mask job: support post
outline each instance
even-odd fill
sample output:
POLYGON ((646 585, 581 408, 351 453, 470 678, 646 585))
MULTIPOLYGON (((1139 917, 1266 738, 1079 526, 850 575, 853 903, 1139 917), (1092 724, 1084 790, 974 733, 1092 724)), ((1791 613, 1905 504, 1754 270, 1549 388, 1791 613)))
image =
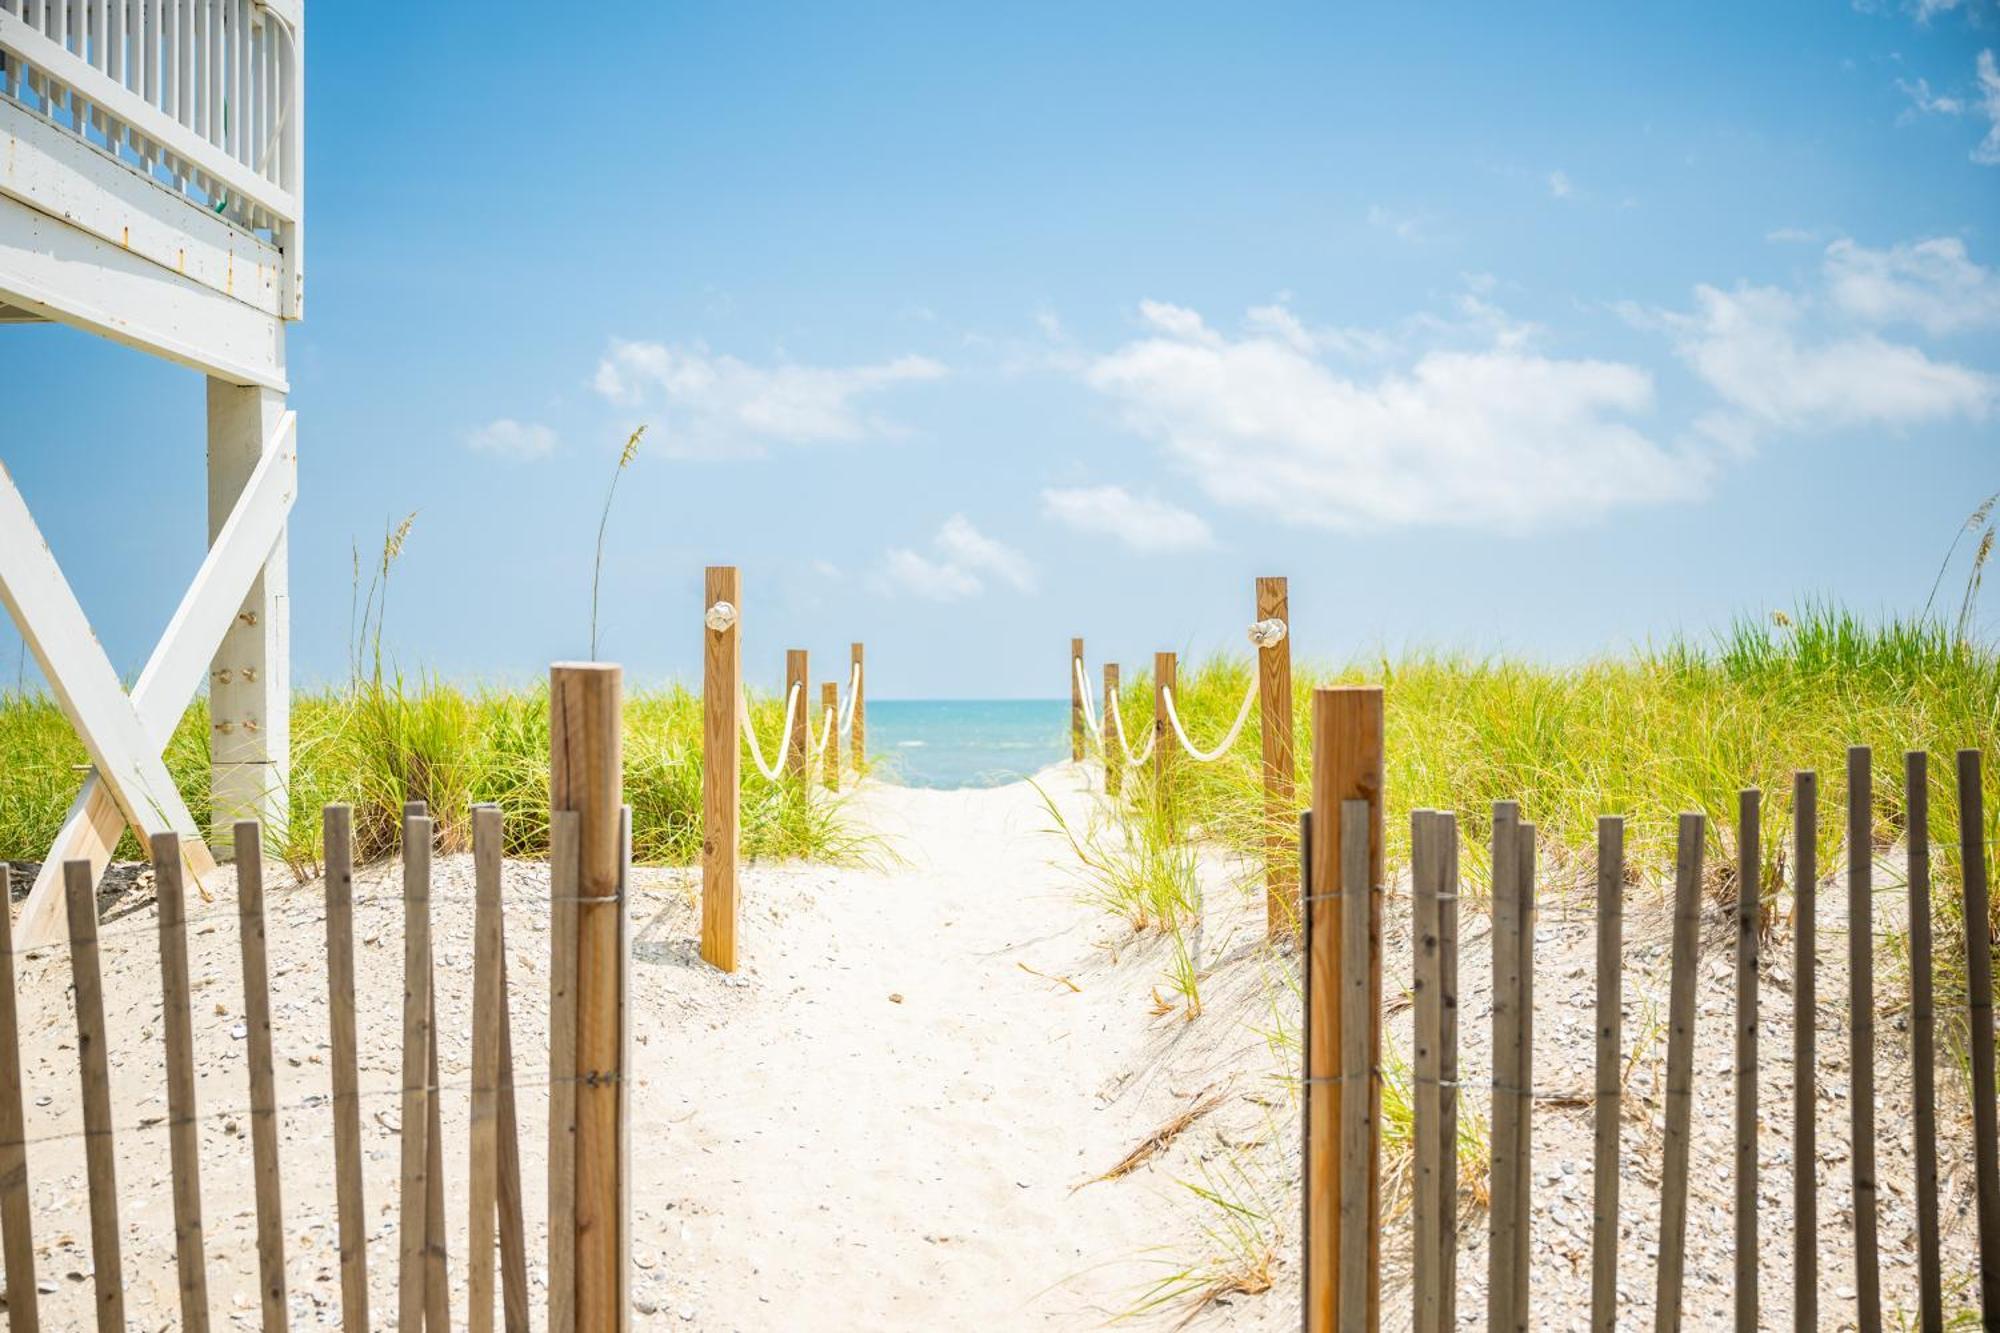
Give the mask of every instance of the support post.
MULTIPOLYGON (((1156 652, 1154 660, 1154 796, 1162 817, 1170 830, 1173 826, 1174 812, 1170 783, 1174 767, 1172 761, 1176 744, 1171 723, 1167 715, 1166 694, 1177 689, 1177 656, 1170 652, 1156 652)), ((1337 806, 1331 809, 1322 828, 1337 825, 1339 815, 1337 806)))
POLYGON ((1116 796, 1122 791, 1122 777, 1126 759, 1114 714, 1115 702, 1120 690, 1120 669, 1117 663, 1106 663, 1103 667, 1103 702, 1101 719, 1105 790, 1108 795, 1116 796))
POLYGON ((825 730, 826 740, 822 758, 822 777, 824 785, 828 790, 837 791, 839 787, 840 757, 840 738, 834 734, 834 724, 837 724, 839 711, 838 684, 832 680, 821 683, 821 725, 825 730))
POLYGON ((1083 693, 1084 683, 1079 665, 1084 658, 1084 640, 1078 636, 1070 641, 1070 657, 1068 665, 1069 688, 1071 696, 1070 728, 1073 762, 1080 762, 1084 759, 1086 747, 1084 698, 1083 693))
POLYGON ((622 670, 614 664, 563 663, 551 668, 551 810, 577 815, 575 1030, 574 1099, 575 1256, 574 1323, 577 1329, 621 1333, 630 1326, 627 1294, 629 1223, 626 1214, 626 1147, 628 1122, 624 1051, 627 1039, 624 1010, 627 940, 625 891, 627 846, 622 800, 622 670))
POLYGON ((786 690, 781 706, 789 699, 796 685, 797 697, 790 740, 784 765, 788 775, 801 779, 807 776, 810 754, 811 712, 809 686, 809 667, 807 650, 794 649, 787 652, 786 690))
POLYGON ((722 628, 704 625, 703 859, 701 955, 706 962, 728 973, 735 970, 738 920, 741 736, 737 702, 741 687, 740 573, 736 567, 709 567, 705 577, 704 608, 726 603, 738 614, 717 619, 722 628))
MULTIPOLYGON (((255 819, 279 829, 289 824, 289 687, 288 539, 282 528, 230 627, 213 655, 209 682, 211 785, 210 840, 220 855, 234 850, 229 835, 236 820, 255 819)), ((209 538, 216 541, 267 450, 285 441, 278 429, 286 408, 282 392, 210 379, 207 386, 209 538)))
MULTIPOLYGON (((1264 796, 1267 933, 1272 936, 1295 929, 1298 923, 1296 858, 1291 853, 1290 836, 1295 814, 1295 785, 1290 632, 1275 643, 1258 647, 1257 660, 1264 796)), ((1284 577, 1261 577, 1256 580, 1255 607, 1257 621, 1277 620, 1289 626, 1288 585, 1284 577)))
POLYGON ((1366 1098, 1367 1141, 1364 1156, 1368 1177, 1362 1221, 1367 1233, 1366 1294, 1361 1304, 1367 1333, 1380 1326, 1379 1074, 1381 1047, 1381 907, 1383 816, 1383 695, 1377 687, 1318 688, 1313 695, 1312 828, 1306 909, 1306 973, 1304 1213, 1304 1333, 1334 1333, 1343 1303, 1340 1287, 1342 1169, 1339 1134, 1345 1097, 1366 1098), (1348 799, 1367 802, 1367 951, 1349 954, 1339 898, 1346 837, 1340 810, 1348 799), (1347 978, 1343 958, 1365 956, 1366 988, 1368 1014, 1367 1073, 1357 1086, 1341 1080, 1340 1042, 1347 978))
POLYGON ((857 777, 866 770, 866 731, 865 712, 866 690, 863 643, 856 642, 851 645, 851 676, 853 695, 851 710, 851 747, 852 765, 857 777))

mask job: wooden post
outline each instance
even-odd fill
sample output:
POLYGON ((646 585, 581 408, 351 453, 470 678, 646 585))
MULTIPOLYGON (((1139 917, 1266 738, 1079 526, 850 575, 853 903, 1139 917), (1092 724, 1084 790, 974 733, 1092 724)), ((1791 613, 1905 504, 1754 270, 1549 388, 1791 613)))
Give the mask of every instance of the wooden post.
MULTIPOLYGON (((1344 1091, 1366 1088, 1372 1084, 1372 1040, 1377 1021, 1369 1005, 1369 915, 1374 896, 1369 879, 1371 806, 1366 799, 1352 798, 1341 801, 1341 862, 1340 866, 1341 978, 1340 1085, 1344 1091)), ((1369 1328, 1369 1266, 1372 1217, 1367 1208, 1376 1140, 1372 1096, 1343 1096, 1340 1118, 1341 1198, 1339 1304, 1342 1329, 1369 1328)))
POLYGON ((190 1333, 206 1333, 209 1326, 200 1184, 199 1144, 184 896, 184 863, 177 833, 156 834, 152 841, 162 979, 162 1026, 167 1079, 168 1131, 171 1165, 177 1275, 182 1328, 190 1333))
POLYGON ((1866 746, 1853 746, 1848 751, 1847 826, 1849 921, 1849 1021, 1851 1088, 1851 1176, 1853 1193, 1857 1320, 1859 1333, 1879 1333, 1881 1325, 1875 1118, 1872 872, 1873 847, 1871 751, 1866 746))
POLYGON ((1761 790, 1752 787, 1739 792, 1737 890, 1735 1081, 1735 1178, 1734 1215, 1735 1267, 1734 1298, 1735 1324, 1740 1333, 1757 1333, 1759 1322, 1758 1258, 1758 1033, 1760 1009, 1758 991, 1758 939, 1761 922, 1761 790))
POLYGON ((473 808, 473 838, 475 875, 471 1099, 468 1129, 469 1143, 467 1261, 468 1285, 468 1327, 472 1333, 491 1333, 494 1328, 498 1175, 498 1070, 500 1050, 501 924, 502 904, 500 894, 502 814, 498 806, 484 804, 473 808))
POLYGON ((550 841, 550 990, 549 1087, 550 1109, 547 1200, 549 1333, 575 1333, 576 1103, 577 966, 576 933, 579 863, 579 816, 573 812, 552 811, 550 841))
MULTIPOLYGON (((1154 660, 1154 795, 1161 817, 1169 831, 1173 832, 1175 814, 1171 788, 1174 770, 1173 758, 1177 744, 1167 712, 1166 698, 1168 691, 1177 691, 1177 656, 1170 652, 1156 652, 1154 660)), ((1337 805, 1330 807, 1322 826, 1323 831, 1332 829, 1338 824, 1339 814, 1337 805)), ((1338 842, 1338 837, 1328 837, 1325 841, 1338 842)))
POLYGON ((1084 655, 1084 640, 1080 637, 1070 640, 1069 683, 1071 698, 1071 720, 1072 762, 1080 762, 1084 759, 1086 744, 1083 681, 1080 665, 1084 655))
POLYGON ((352 911, 352 811, 347 805, 334 805, 323 811, 329 1010, 329 1057, 332 1087, 333 1139, 343 1333, 369 1333, 366 1251, 367 1230, 362 1173, 352 911))
POLYGON ((418 1333, 424 1326, 427 1288, 429 1071, 432 1029, 430 911, 431 822, 427 817, 406 813, 403 819, 402 846, 404 917, 403 1036, 400 1099, 400 1183, 398 1233, 398 1327, 401 1333, 418 1333))
POLYGON ((499 1092, 497 1108, 499 1143, 497 1198, 502 1275, 503 1312, 505 1333, 529 1333, 530 1326, 526 1247, 525 1205, 516 1099, 503 910, 500 955, 500 980, 498 1004, 500 1013, 499 1092))
MULTIPOLYGON (((625 840, 622 807, 622 672, 616 665, 571 663, 555 665, 551 673, 551 809, 578 815, 578 871, 576 887, 575 1066, 567 1075, 575 1080, 575 1327, 593 1333, 620 1333, 630 1326, 626 1295, 629 1229, 624 1207, 627 1106, 624 1053, 627 1037, 623 1009, 627 939, 625 910, 625 840)), ((804 653, 797 663, 803 681, 804 653)))
POLYGON ((1660 1244, 1655 1307, 1657 1326, 1663 1330, 1681 1327, 1690 1150, 1696 985, 1699 962, 1699 914, 1706 817, 1698 813, 1683 813, 1679 820, 1670 969, 1669 1023, 1665 1102, 1665 1134, 1661 1188, 1660 1244))
POLYGON ((1419 810, 1412 812, 1411 841, 1414 976, 1413 983, 1414 1008, 1412 1050, 1414 1159, 1412 1280, 1414 1333, 1451 1333, 1442 1322, 1443 1294, 1449 1278, 1442 1268, 1441 1234, 1455 1205, 1455 1190, 1446 1191, 1441 1182, 1455 1181, 1455 1147, 1442 1137, 1441 1039, 1444 1021, 1440 980, 1440 899, 1443 894, 1443 823, 1437 811, 1419 810))
POLYGON ((704 625, 703 855, 701 957, 726 973, 735 971, 739 910, 739 879, 741 741, 738 702, 741 685, 740 573, 736 567, 724 566, 706 570, 704 600, 705 608, 725 602, 739 612, 721 629, 704 625))
POLYGON ((787 651, 786 699, 790 698, 794 685, 797 695, 793 715, 793 724, 785 765, 785 772, 802 780, 807 776, 811 744, 811 718, 808 652, 802 648, 787 651))
POLYGON ((8 1333, 38 1333, 39 1315, 25 1141, 25 1127, 14 960, 11 881, 8 865, 0 862, 0 909, 0 952, 0 1251, 4 1252, 8 1333))
POLYGON ((1958 813, 1966 941, 1971 1094, 1975 1131, 1975 1170, 1980 1271, 1981 1309, 1985 1328, 2000 1327, 2000 1122, 2000 1106, 1996 1106, 1994 1000, 1988 875, 1980 751, 1968 747, 1956 755, 1958 813))
POLYGON ((1624 819, 1618 816, 1600 817, 1597 828, 1596 1044, 1593 1159, 1592 1328, 1596 1333, 1614 1333, 1617 1322, 1617 1284, 1620 1134, 1623 1081, 1622 897, 1624 890, 1624 819))
POLYGON ((1520 821, 1516 802, 1499 802, 1494 809, 1493 894, 1493 1105, 1489 1265, 1489 1318, 1492 1329, 1524 1330, 1530 1327, 1528 1293, 1533 1064, 1532 1045, 1534 837, 1532 826, 1520 821))
POLYGON ((1126 758, 1114 711, 1120 688, 1120 669, 1117 663, 1106 663, 1103 667, 1103 702, 1101 719, 1105 790, 1108 795, 1116 797, 1122 790, 1122 779, 1126 758))
POLYGON ((262 873, 261 828, 255 820, 239 820, 234 827, 239 925, 245 1002, 246 1040, 263 1327, 269 1333, 286 1328, 288 1315, 284 1262, 284 1237, 262 873))
POLYGON ((1905 755, 1906 836, 1911 1009, 1912 1089, 1920 1291, 1920 1326, 1927 1331, 1944 1328, 1938 1201, 1938 1175, 1935 1092, 1935 1032, 1927 754, 1915 750, 1905 755))
MULTIPOLYGON (((1382 690, 1373 686, 1316 689, 1313 698, 1312 822, 1307 929, 1307 1023, 1304 1041, 1305 1101, 1303 1289, 1305 1333, 1334 1333, 1341 1309, 1342 1169, 1340 1135, 1345 1097, 1363 1097, 1370 1131, 1365 1217, 1367 1236, 1365 1327, 1370 1331, 1379 1325, 1379 1102, 1381 953, 1379 887, 1381 883, 1383 738, 1382 690), (1315 900, 1337 902, 1345 858, 1341 804, 1351 798, 1368 801, 1368 945, 1367 952, 1368 1072, 1359 1088, 1343 1084, 1340 1045, 1346 989, 1343 913, 1316 909, 1315 900)), ((1156 681, 1161 664, 1172 674, 1172 655, 1156 658, 1156 681)))
MULTIPOLYGON (((1295 769, 1291 670, 1291 641, 1289 633, 1275 643, 1258 647, 1257 660, 1264 799, 1267 930, 1271 936, 1294 930, 1299 922, 1296 869, 1289 845, 1295 802, 1295 769)), ((1259 577, 1255 586, 1255 618, 1259 621, 1274 619, 1289 624, 1288 585, 1284 577, 1259 577)))
POLYGON ((821 696, 822 726, 825 730, 826 740, 822 757, 822 783, 828 790, 839 791, 841 737, 834 734, 834 726, 837 722, 839 713, 838 684, 832 681, 822 683, 821 696))
POLYGON ((851 687, 853 694, 851 709, 851 764, 858 778, 867 768, 865 705, 866 697, 864 645, 858 641, 851 645, 851 687))
POLYGON ((1458 906, 1460 897, 1459 836, 1456 815, 1447 811, 1434 815, 1442 844, 1438 917, 1439 937, 1439 996, 1441 1015, 1439 1033, 1440 1123, 1438 1132, 1445 1167, 1438 1185, 1443 1223, 1439 1238, 1440 1254, 1437 1267, 1444 1280, 1438 1328, 1444 1333, 1449 1333, 1457 1327, 1458 1172, 1457 1155, 1458 1134, 1459 1016, 1458 906))
POLYGON ((100 1333, 124 1333, 126 1328, 114 1143, 102 985, 99 961, 94 877, 89 860, 73 860, 65 864, 64 877, 74 995, 78 1025, 78 1053, 80 1073, 96 1323, 100 1333))
POLYGON ((1816 1002, 1817 779, 1814 772, 1799 771, 1794 775, 1794 893, 1793 1024, 1794 1028, 1793 1183, 1794 1252, 1793 1277, 1794 1328, 1799 1333, 1817 1333, 1818 1305, 1816 1002))

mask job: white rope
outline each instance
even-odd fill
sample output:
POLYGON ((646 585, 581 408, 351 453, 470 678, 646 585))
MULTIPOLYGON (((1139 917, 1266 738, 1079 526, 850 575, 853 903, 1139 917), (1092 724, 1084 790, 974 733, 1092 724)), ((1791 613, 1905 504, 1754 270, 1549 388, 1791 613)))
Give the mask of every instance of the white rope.
MULTIPOLYGON (((1147 762, 1153 752, 1157 729, 1147 729, 1144 747, 1135 753, 1122 722, 1117 690, 1108 693, 1111 720, 1116 729, 1125 767, 1135 769, 1147 762)), ((1073 666, 1086 720, 1086 730, 1092 745, 1103 755, 1101 723, 1091 704, 1091 694, 1085 683, 1085 671, 1082 658, 1073 658, 1073 666)))
POLYGON ((1092 704, 1092 695, 1087 685, 1084 664, 1079 656, 1072 659, 1078 694, 1084 715, 1087 733, 1101 750, 1102 746, 1101 724, 1092 704))
POLYGON ((775 783, 781 780, 783 762, 789 746, 800 693, 799 682, 793 681, 786 702, 784 727, 776 752, 780 762, 775 765, 766 763, 761 752, 752 720, 747 694, 739 687, 738 703, 741 726, 757 769, 767 780, 775 783))
POLYGON ((862 667, 860 662, 854 662, 848 689, 848 698, 838 724, 838 732, 843 735, 850 734, 855 710, 860 694, 862 667))
POLYGON ((1258 680, 1253 672, 1237 716, 1220 744, 1214 750, 1205 752, 1196 747, 1189 738, 1178 715, 1171 686, 1163 688, 1161 694, 1168 718, 1182 747, 1196 762, 1212 762, 1228 752, 1238 737, 1247 719, 1258 692, 1258 680))
POLYGON ((1125 755, 1124 763, 1126 767, 1136 769, 1148 761, 1154 749, 1157 736, 1157 727, 1148 727, 1143 749, 1134 754, 1127 738, 1118 701, 1118 693, 1114 690, 1109 697, 1111 718, 1119 738, 1121 749, 1125 755))
POLYGON ((838 709, 830 707, 824 710, 823 720, 818 739, 811 747, 809 768, 816 767, 824 754, 828 743, 833 734, 833 728, 838 709))

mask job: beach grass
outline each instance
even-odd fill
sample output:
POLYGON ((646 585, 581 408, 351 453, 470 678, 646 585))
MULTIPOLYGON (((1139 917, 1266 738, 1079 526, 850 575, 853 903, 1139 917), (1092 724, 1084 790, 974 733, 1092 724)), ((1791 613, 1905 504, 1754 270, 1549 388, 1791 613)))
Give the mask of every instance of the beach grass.
MULTIPOLYGON (((470 805, 495 801, 507 814, 507 855, 521 857, 545 855, 548 835, 549 726, 547 689, 471 689, 434 679, 387 674, 343 687, 304 691, 294 696, 287 824, 266 833, 273 850, 303 875, 317 869, 323 806, 343 802, 354 807, 356 854, 365 860, 387 855, 396 847, 403 802, 423 799, 432 810, 442 851, 470 847, 470 805)), ((641 864, 682 865, 698 861, 701 849, 701 697, 681 686, 629 694, 625 706, 625 800, 633 807, 633 855, 641 864)), ((0 694, 0 859, 34 861, 46 854, 87 768, 84 750, 52 697, 33 691, 0 694)), ((866 838, 849 827, 839 798, 796 779, 770 784, 747 763, 742 766, 742 846, 749 857, 848 861, 866 854, 866 838)), ((198 699, 183 718, 166 751, 166 765, 198 823, 209 821, 206 703, 198 699)), ((755 701, 752 716, 761 738, 776 737, 782 722, 776 701, 755 701)), ((140 860, 140 849, 128 831, 117 859, 140 860)))

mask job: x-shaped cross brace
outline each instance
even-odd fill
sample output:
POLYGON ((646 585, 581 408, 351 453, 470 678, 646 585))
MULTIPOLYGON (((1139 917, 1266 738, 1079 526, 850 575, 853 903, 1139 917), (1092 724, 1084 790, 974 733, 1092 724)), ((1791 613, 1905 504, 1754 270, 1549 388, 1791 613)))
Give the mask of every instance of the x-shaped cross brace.
POLYGON ((61 873, 65 860, 88 859, 100 877, 128 823, 148 850, 154 833, 179 832, 186 867, 198 886, 214 871, 214 858, 161 760, 165 747, 284 527, 296 492, 295 414, 287 411, 130 694, 125 692, 9 474, 0 465, 0 596, 94 765, 42 867, 15 927, 16 947, 31 947, 58 939, 66 932, 61 873))

